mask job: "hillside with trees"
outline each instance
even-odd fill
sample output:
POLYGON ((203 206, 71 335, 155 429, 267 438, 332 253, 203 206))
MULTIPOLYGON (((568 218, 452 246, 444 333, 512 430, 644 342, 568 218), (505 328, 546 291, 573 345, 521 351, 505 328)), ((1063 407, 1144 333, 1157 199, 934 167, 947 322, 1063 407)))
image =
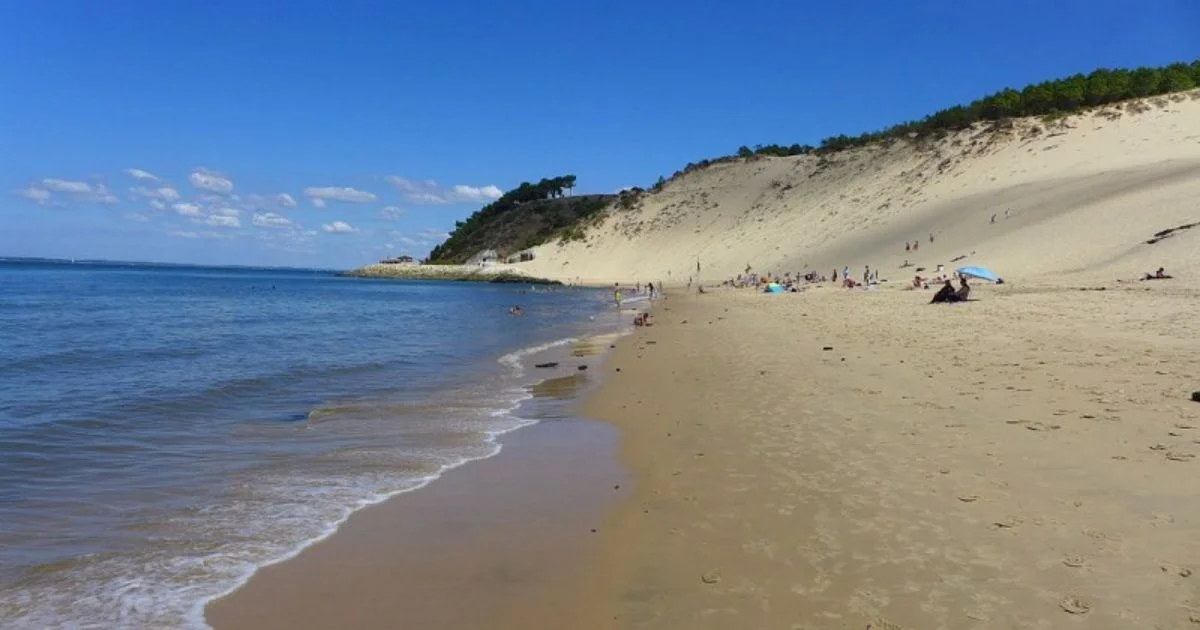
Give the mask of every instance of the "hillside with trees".
POLYGON ((481 251, 491 249, 508 256, 557 238, 569 240, 583 236, 579 225, 597 214, 613 200, 614 195, 590 195, 570 196, 568 192, 575 187, 576 179, 575 175, 565 175, 533 183, 525 182, 456 224, 448 239, 430 252, 427 262, 433 264, 461 264, 481 251))

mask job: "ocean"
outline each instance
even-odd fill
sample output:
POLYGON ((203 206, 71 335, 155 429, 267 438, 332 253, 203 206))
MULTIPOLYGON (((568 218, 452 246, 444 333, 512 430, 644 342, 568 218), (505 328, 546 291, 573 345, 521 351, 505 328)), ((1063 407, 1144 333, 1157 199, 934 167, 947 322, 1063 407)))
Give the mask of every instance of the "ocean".
POLYGON ((204 628, 203 605, 243 583, 259 567, 287 558, 330 533, 355 510, 434 481, 449 468, 499 452, 498 435, 559 414, 530 400, 540 391, 552 391, 565 375, 533 368, 531 363, 619 335, 623 325, 605 291, 484 284, 367 280, 338 277, 331 272, 125 265, 0 262, 0 628, 204 628), (508 315, 514 304, 524 307, 524 317, 508 315))

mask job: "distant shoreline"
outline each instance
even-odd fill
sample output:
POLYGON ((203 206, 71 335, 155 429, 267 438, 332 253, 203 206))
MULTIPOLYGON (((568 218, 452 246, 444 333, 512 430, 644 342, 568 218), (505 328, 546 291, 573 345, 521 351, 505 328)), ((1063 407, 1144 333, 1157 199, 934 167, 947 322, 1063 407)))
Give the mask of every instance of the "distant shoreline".
POLYGON ((247 271, 317 272, 322 273, 337 273, 338 269, 328 268, 281 266, 267 266, 219 264, 186 263, 151 261, 136 261, 97 259, 73 259, 38 257, 16 257, 0 256, 0 264, 29 265, 84 266, 92 267, 153 269, 153 268, 176 269, 201 269, 247 271))
POLYGON ((561 281, 528 275, 521 271, 505 267, 464 265, 389 264, 378 263, 337 274, 346 277, 418 280, 432 280, 545 285, 563 285, 561 281))

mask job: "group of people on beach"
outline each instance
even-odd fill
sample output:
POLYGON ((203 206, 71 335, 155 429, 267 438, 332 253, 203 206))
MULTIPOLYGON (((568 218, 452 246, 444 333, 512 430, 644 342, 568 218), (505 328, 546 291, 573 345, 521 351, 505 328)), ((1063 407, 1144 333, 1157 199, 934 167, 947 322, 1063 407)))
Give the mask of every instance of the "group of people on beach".
POLYGON ((960 286, 956 290, 952 282, 949 278, 945 279, 944 284, 933 297, 930 303, 944 303, 963 302, 968 301, 971 288, 968 283, 967 276, 959 274, 960 286))
MULTIPOLYGON (((654 282, 647 282, 644 286, 644 292, 647 293, 649 299, 653 300, 663 295, 662 283, 660 280, 656 287, 654 282)), ((619 282, 614 284, 612 296, 615 305, 619 310, 626 293, 629 289, 625 287, 624 289, 619 282)), ((643 293, 643 283, 637 282, 631 292, 637 294, 643 293)))

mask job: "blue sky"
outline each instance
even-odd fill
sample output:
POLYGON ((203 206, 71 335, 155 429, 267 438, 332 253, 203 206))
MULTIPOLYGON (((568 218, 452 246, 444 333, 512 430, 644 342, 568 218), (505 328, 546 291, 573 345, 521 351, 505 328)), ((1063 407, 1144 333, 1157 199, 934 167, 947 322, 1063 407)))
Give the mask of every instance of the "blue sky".
POLYGON ((500 192, 524 181, 570 173, 578 176, 578 192, 611 192, 630 185, 647 185, 693 161, 758 143, 816 143, 825 136, 876 129, 995 91, 1101 67, 1155 65, 1200 58, 1200 3, 1193 0, 1009 0, 1003 3, 954 0, 804 2, 749 0, 511 2, 309 1, 59 1, 6 3, 0 33, 0 255, 93 257, 180 262, 352 267, 393 253, 425 254, 452 226, 500 192))

